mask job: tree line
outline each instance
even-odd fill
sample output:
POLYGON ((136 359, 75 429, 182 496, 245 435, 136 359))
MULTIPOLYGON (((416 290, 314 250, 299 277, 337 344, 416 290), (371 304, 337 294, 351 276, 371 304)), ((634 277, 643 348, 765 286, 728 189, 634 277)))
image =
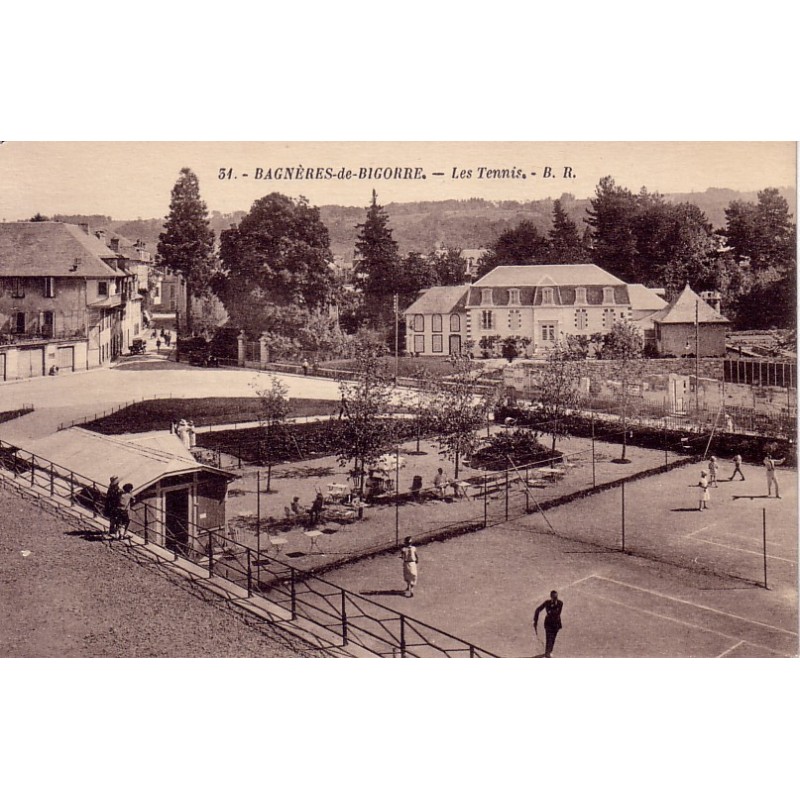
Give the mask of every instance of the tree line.
MULTIPOLYGON (((274 350, 340 352, 346 336, 364 327, 384 331, 390 340, 396 295, 400 311, 412 303, 422 289, 438 285, 460 285, 467 282, 467 266, 458 247, 442 247, 427 253, 400 253, 392 231, 388 211, 379 204, 375 191, 357 232, 353 276, 345 277, 334 271, 329 234, 318 209, 302 197, 295 200, 275 192, 256 200, 247 214, 215 237, 195 173, 184 167, 172 191, 170 207, 157 247, 157 264, 183 275, 191 298, 218 297, 226 309, 232 326, 255 336, 267 330, 274 350)), ((726 226, 715 231, 700 208, 689 202, 672 203, 643 187, 636 195, 607 176, 600 181, 586 213, 583 232, 559 199, 554 202, 552 227, 544 234, 527 218, 499 234, 477 266, 481 276, 500 264, 571 264, 594 262, 626 281, 667 288, 669 294, 677 293, 689 279, 695 290, 713 289, 722 292, 726 315, 739 327, 795 327, 796 229, 786 200, 772 187, 758 193, 758 202, 732 201, 725 210, 726 226)), ((194 329, 190 302, 184 328, 194 329)))

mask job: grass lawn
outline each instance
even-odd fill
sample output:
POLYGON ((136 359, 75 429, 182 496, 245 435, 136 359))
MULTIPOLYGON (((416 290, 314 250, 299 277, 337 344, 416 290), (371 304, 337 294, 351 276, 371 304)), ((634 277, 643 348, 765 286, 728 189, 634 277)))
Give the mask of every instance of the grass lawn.
MULTIPOLYGON (((431 377, 439 377, 449 375, 454 371, 448 357, 431 356, 423 358, 402 357, 397 360, 398 376, 403 377, 417 377, 420 371, 424 369, 431 377)), ((341 359, 318 364, 322 368, 345 370, 354 370, 357 365, 354 359, 341 359)), ((385 356, 381 360, 387 371, 394 375, 395 361, 394 356, 385 356)))
MULTIPOLYGON (((151 400, 135 404, 100 419, 87 423, 81 427, 104 434, 137 433, 169 428, 171 422, 176 419, 184 418, 193 420, 196 426, 252 421, 257 421, 262 402, 256 397, 226 398, 210 397, 189 399, 183 398, 151 400)), ((337 400, 289 398, 289 417, 303 417, 338 413, 341 404, 337 400)))

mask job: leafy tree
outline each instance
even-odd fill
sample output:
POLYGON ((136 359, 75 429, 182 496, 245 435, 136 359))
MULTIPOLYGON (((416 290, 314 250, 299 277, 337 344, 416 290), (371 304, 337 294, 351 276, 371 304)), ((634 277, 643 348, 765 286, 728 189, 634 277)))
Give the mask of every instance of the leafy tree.
POLYGON ((630 400, 629 391, 630 385, 639 373, 639 368, 643 353, 643 338, 637 327, 627 322, 616 322, 606 335, 602 349, 602 359, 612 359, 618 362, 616 372, 621 381, 622 403, 621 421, 623 432, 621 462, 627 463, 626 452, 628 433, 628 421, 630 400))
POLYGON ((384 350, 364 337, 360 338, 361 345, 355 354, 354 380, 340 381, 341 407, 341 418, 344 428, 340 441, 337 457, 341 467, 353 461, 351 473, 359 491, 363 494, 367 467, 383 453, 392 437, 390 421, 387 416, 393 391, 393 378, 387 367, 381 360, 384 350))
POLYGON ((552 451, 556 450, 557 439, 569 437, 569 430, 567 418, 570 411, 579 407, 581 398, 579 381, 582 375, 581 360, 582 348, 568 342, 557 344, 550 349, 547 355, 545 368, 539 373, 538 396, 543 418, 547 420, 545 432, 552 437, 552 451))
POLYGON ((37 212, 34 216, 29 219, 30 222, 43 222, 50 221, 50 218, 41 214, 41 213, 37 212))
POLYGON ((382 206, 377 204, 377 193, 373 190, 371 204, 368 208, 365 222, 357 226, 359 231, 355 247, 356 257, 354 267, 354 285, 363 292, 365 315, 374 320, 380 318, 388 320, 392 313, 392 296, 396 289, 396 278, 400 265, 400 258, 397 244, 388 225, 388 216, 382 206))
POLYGON ((544 264, 548 263, 549 245, 547 238, 541 234, 535 225, 530 220, 523 220, 514 228, 504 231, 485 255, 478 262, 478 277, 481 277, 499 265, 523 265, 544 264))
POLYGON ((266 491, 270 492, 273 445, 280 439, 289 410, 288 390, 284 383, 276 377, 270 377, 270 386, 264 387, 255 385, 256 393, 260 400, 259 421, 261 433, 261 441, 264 442, 267 456, 267 480, 266 491))
POLYGON ((485 423, 490 409, 495 406, 497 392, 486 393, 479 390, 478 381, 481 375, 480 371, 475 369, 473 360, 461 355, 450 356, 454 368, 451 374, 435 380, 428 415, 436 432, 435 437, 441 449, 455 465, 455 478, 458 479, 460 458, 471 456, 479 445, 479 429, 485 423))
POLYGON ((159 236, 156 258, 158 266, 166 267, 183 276, 187 291, 186 330, 191 333, 193 329, 191 301, 193 297, 203 296, 209 288, 214 260, 214 234, 210 227, 206 205, 201 199, 198 178, 190 168, 184 166, 172 190, 170 208, 163 230, 159 236))
POLYGON ((466 272, 467 268, 467 262, 461 255, 461 249, 450 247, 434 251, 428 257, 428 261, 432 268, 435 276, 434 285, 453 286, 464 284, 467 280, 466 272))
POLYGON ((294 200, 278 193, 272 193, 254 202, 249 212, 238 224, 221 233, 220 256, 224 270, 215 281, 215 288, 229 313, 233 324, 252 335, 266 331, 293 340, 311 313, 324 310, 333 297, 334 279, 328 232, 320 218, 318 209, 309 205, 304 197, 294 200))
POLYGON ((589 255, 584 245, 583 236, 579 233, 577 225, 568 215, 564 209, 560 199, 554 202, 553 219, 553 226, 548 235, 549 241, 549 262, 553 264, 577 264, 586 263, 589 259, 589 255))

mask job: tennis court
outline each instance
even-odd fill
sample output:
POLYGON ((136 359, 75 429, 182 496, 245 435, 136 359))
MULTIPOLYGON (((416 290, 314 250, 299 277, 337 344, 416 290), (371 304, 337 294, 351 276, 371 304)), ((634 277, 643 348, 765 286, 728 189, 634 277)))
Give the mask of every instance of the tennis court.
MULTIPOLYGON (((691 465, 627 485, 625 492, 625 552, 621 552, 622 490, 615 489, 541 513, 530 514, 463 537, 420 546, 420 579, 414 599, 400 596, 403 586, 400 559, 390 554, 334 570, 328 578, 505 657, 528 657, 542 653, 543 645, 534 638, 531 623, 534 608, 555 588, 564 602, 563 627, 556 644, 554 657, 789 657, 797 655, 797 492, 795 471, 780 470, 782 500, 767 498, 763 469, 749 467, 747 482, 722 480, 712 491, 709 511, 697 512, 699 465, 691 465), (764 589, 763 522, 767 524, 767 585, 764 589)), ((723 462, 720 474, 727 479, 729 465, 723 462)))

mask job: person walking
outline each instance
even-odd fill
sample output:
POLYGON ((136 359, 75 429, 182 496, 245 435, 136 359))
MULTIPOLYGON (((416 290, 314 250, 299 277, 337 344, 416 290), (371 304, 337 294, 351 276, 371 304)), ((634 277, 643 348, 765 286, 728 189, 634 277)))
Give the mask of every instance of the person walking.
POLYGON ((733 459, 734 463, 734 470, 729 480, 732 481, 737 474, 740 476, 740 480, 744 481, 745 479, 741 469, 742 462, 742 458, 740 454, 736 454, 733 459))
POLYGON ((768 490, 768 496, 771 496, 772 491, 772 487, 774 484, 776 499, 781 499, 779 487, 775 470, 776 466, 784 464, 785 459, 776 460, 769 453, 764 459, 763 463, 766 469, 767 486, 768 490))
POLYGON ((157 352, 159 354, 160 354, 161 342, 161 338, 157 338, 156 342, 157 352))
POLYGON ((540 613, 544 610, 546 614, 544 624, 546 640, 544 657, 550 658, 553 650, 558 631, 562 628, 561 615, 563 608, 563 601, 559 600, 557 591, 553 590, 550 594, 550 598, 537 607, 534 613, 533 624, 535 633, 538 638, 538 621, 540 613))
POLYGON ((414 597, 414 589, 417 583, 418 575, 418 566, 419 560, 416 547, 413 545, 411 537, 405 537, 404 541, 404 545, 401 551, 401 556, 403 563, 403 577, 406 584, 405 597, 414 597))
POLYGON ((308 375, 309 363, 306 358, 302 363, 302 367, 304 376, 308 375))
POLYGON ((714 488, 718 488, 717 480, 718 468, 718 464, 716 458, 712 455, 709 461, 708 467, 709 477, 709 485, 714 488))
POLYGON ((109 528, 108 535, 113 538, 116 534, 118 529, 118 519, 120 503, 120 498, 122 494, 122 490, 120 489, 118 476, 114 475, 110 477, 104 504, 104 514, 109 521, 109 528))
POLYGON ((708 508, 707 504, 710 499, 709 486, 709 482, 706 471, 704 469, 701 473, 698 485, 700 489, 699 508, 698 510, 701 511, 708 508))

